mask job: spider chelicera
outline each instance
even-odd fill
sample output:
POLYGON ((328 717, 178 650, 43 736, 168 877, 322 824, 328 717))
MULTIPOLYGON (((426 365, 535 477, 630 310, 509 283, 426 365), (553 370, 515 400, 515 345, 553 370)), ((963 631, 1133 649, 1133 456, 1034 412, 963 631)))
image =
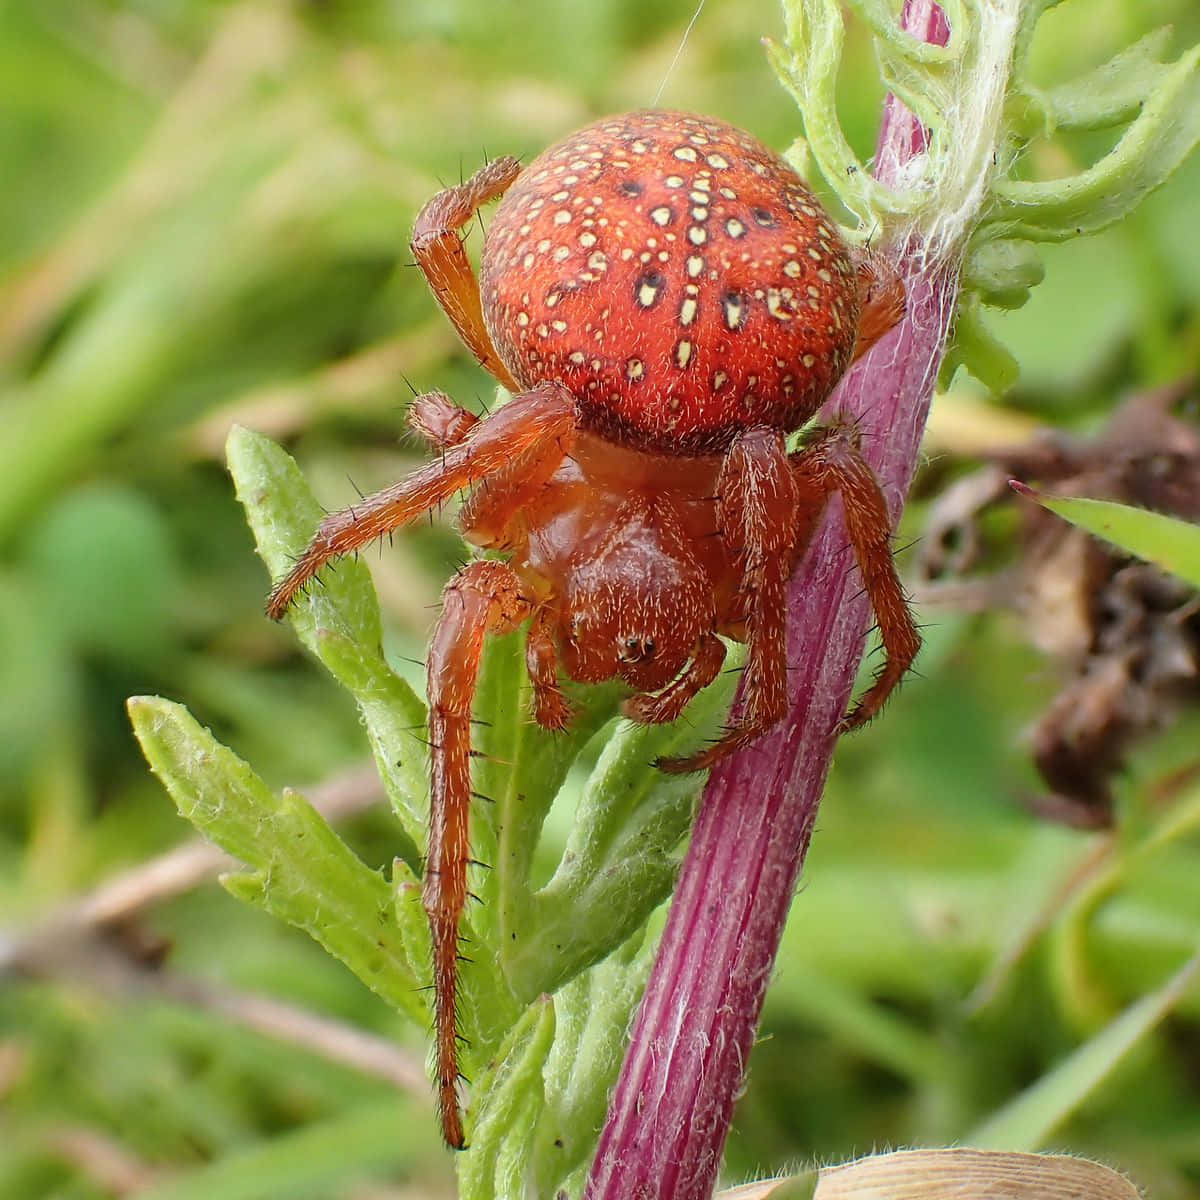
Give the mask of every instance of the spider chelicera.
POLYGON ((322 521, 309 547, 269 596, 268 614, 279 619, 321 567, 420 516, 462 489, 472 489, 458 520, 470 543, 508 556, 472 561, 449 581, 427 661, 433 788, 423 897, 434 945, 438 1095, 446 1141, 462 1147, 455 1020, 459 926, 468 891, 471 709, 484 637, 527 626, 526 657, 537 723, 561 730, 572 717, 559 675, 587 683, 619 677, 633 689, 623 712, 640 723, 672 722, 722 668, 725 636, 747 644, 740 716, 715 743, 689 757, 659 762, 665 771, 698 771, 754 741, 786 713, 785 590, 831 493, 840 491, 849 537, 878 621, 886 658, 873 683, 843 722, 850 729, 874 716, 910 666, 920 642, 893 565, 886 505, 850 426, 837 423, 809 430, 801 448, 789 454, 784 438, 812 418, 848 365, 899 320, 905 300, 900 282, 849 250, 811 193, 786 163, 753 137, 715 119, 653 109, 608 118, 581 129, 522 168, 504 157, 430 200, 416 220, 411 249, 435 296, 476 358, 513 396, 483 420, 434 391, 414 400, 409 422, 439 453, 430 463, 398 483, 322 521), (484 204, 503 196, 485 240, 478 284, 459 235, 484 204))

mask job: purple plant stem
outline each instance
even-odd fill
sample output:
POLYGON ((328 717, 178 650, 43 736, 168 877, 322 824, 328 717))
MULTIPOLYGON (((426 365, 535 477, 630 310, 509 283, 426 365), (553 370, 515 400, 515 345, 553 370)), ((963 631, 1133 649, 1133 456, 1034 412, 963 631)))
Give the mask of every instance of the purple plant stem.
MULTIPOLYGON (((804 862, 836 739, 836 725, 847 708, 871 614, 847 546, 839 502, 835 501, 791 587, 789 661, 794 700, 789 716, 778 729, 715 769, 705 791, 664 932, 584 1193, 586 1200, 708 1200, 715 1185, 726 1137, 800 869, 804 862)), ((904 321, 848 372, 827 408, 859 422, 864 452, 884 488, 893 520, 899 516, 911 480, 957 292, 957 262, 928 259, 920 242, 886 247, 907 283, 907 312, 904 321)), ((903 103, 892 95, 886 99, 874 174, 884 183, 895 184, 906 161, 925 150, 928 134, 903 103)), ((933 0, 907 0, 901 21, 906 31, 926 41, 945 45, 950 34, 943 12, 933 0)))

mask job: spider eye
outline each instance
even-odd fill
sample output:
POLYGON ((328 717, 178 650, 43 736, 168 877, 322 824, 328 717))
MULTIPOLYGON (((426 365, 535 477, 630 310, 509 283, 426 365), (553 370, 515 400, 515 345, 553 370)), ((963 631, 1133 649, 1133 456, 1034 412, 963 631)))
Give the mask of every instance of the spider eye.
POLYGON ((654 655, 656 647, 653 639, 636 636, 626 637, 624 644, 627 658, 638 663, 654 655))

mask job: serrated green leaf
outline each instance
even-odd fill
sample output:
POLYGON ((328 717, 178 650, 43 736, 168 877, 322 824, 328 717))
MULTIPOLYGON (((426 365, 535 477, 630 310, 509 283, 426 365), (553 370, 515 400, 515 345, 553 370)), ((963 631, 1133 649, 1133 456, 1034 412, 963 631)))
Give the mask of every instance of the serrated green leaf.
POLYGON ((1070 522, 1144 560, 1154 563, 1196 587, 1200 587, 1200 527, 1167 515, 1114 502, 1087 498, 1061 498, 1040 493, 1023 485, 1020 491, 1070 522))
POLYGON ((130 717, 144 753, 182 815, 211 840, 253 870, 224 880, 230 893, 258 905, 308 933, 384 999, 425 1027, 428 1012, 417 991, 418 981, 392 920, 392 888, 382 876, 364 865, 311 806, 294 792, 277 798, 248 765, 219 743, 180 706, 156 697, 133 697, 128 703, 130 717))
MULTIPOLYGON (((324 514, 294 461, 269 438, 236 426, 227 440, 227 460, 238 498, 245 510, 260 554, 274 580, 284 575, 309 542, 324 514)), ((318 636, 320 630, 332 631, 363 645, 380 645, 382 629, 378 605, 366 566, 351 556, 329 566, 289 611, 289 620, 303 644, 316 657, 320 656, 318 636)))

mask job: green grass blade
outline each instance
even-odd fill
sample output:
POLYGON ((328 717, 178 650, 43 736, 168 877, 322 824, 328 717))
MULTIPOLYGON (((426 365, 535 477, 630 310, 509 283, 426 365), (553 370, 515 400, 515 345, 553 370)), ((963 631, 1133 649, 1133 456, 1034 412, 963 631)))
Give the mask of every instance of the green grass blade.
POLYGON ((1200 527, 1170 516, 1109 501, 1084 498, 1061 498, 1048 496, 1024 485, 1014 482, 1010 485, 1021 494, 1034 500, 1072 523, 1138 557, 1158 565, 1194 586, 1200 587, 1200 527))
POLYGON ((962 1140, 969 1145, 982 1149, 1037 1150, 1052 1134, 1179 1002, 1200 974, 1200 954, 1196 954, 1159 989, 1143 997, 1049 1073, 1004 1106, 962 1140))

